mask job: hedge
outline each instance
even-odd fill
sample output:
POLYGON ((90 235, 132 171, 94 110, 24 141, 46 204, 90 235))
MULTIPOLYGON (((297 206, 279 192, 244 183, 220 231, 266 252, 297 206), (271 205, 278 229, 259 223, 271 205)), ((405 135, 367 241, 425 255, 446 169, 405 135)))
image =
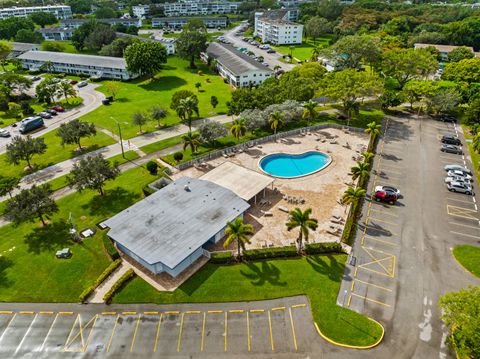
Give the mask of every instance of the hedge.
POLYGON ((117 250, 110 239, 104 234, 102 238, 104 246, 105 249, 111 258, 114 261, 120 258, 120 256, 117 250))
POLYGON ((339 253, 343 251, 342 248, 341 244, 337 242, 326 242, 322 243, 316 243, 306 244, 305 247, 305 252, 309 255, 327 253, 339 253))
POLYGON ((224 264, 231 263, 234 259, 232 252, 228 251, 224 251, 226 252, 213 252, 211 253, 210 262, 213 263, 220 264, 224 264))
POLYGON ((248 260, 266 259, 270 258, 285 257, 294 257, 298 256, 298 254, 296 246, 285 246, 287 247, 269 248, 261 249, 247 250, 243 251, 243 257, 248 260))
POLYGON ((96 286, 94 285, 92 285, 88 287, 83 291, 82 292, 79 297, 79 301, 82 303, 84 303, 87 298, 91 295, 96 288, 96 286))
POLYGON ((115 294, 118 291, 125 285, 127 281, 128 281, 135 276, 135 272, 134 272, 133 268, 130 268, 121 276, 108 292, 104 295, 103 299, 105 303, 109 303, 111 299, 115 294))
POLYGON ((121 263, 121 259, 117 259, 109 265, 100 275, 91 286, 88 287, 80 294, 79 299, 80 302, 84 302, 93 292, 114 270, 118 268, 118 267, 121 263))
POLYGON ((155 190, 150 187, 149 186, 148 184, 144 186, 143 185, 142 190, 145 196, 148 196, 156 192, 155 190))

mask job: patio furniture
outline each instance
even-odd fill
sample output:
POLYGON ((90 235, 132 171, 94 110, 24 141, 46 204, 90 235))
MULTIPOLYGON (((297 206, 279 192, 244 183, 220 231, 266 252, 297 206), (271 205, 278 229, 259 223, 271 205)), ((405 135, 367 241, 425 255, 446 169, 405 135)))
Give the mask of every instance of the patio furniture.
POLYGON ((288 208, 281 206, 279 206, 278 209, 283 212, 288 213, 289 213, 289 212, 288 208))

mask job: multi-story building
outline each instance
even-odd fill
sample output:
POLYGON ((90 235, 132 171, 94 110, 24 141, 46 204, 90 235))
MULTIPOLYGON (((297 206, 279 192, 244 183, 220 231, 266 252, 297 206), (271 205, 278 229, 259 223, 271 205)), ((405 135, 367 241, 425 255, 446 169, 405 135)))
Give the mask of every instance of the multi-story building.
POLYGON ((51 27, 47 28, 38 28, 34 30, 38 32, 43 36, 44 40, 53 41, 60 41, 69 40, 73 37, 74 28, 56 27, 51 27))
POLYGON ((137 39, 141 41, 152 41, 159 42, 165 47, 167 51, 167 55, 171 55, 175 53, 176 51, 176 43, 177 39, 175 38, 170 38, 156 37, 152 35, 150 38, 134 35, 116 32, 117 37, 124 37, 133 38, 137 39))
POLYGON ((169 17, 174 16, 187 16, 200 15, 223 14, 234 14, 239 12, 240 2, 218 1, 202 1, 198 2, 194 1, 183 1, 185 2, 164 3, 163 6, 165 16, 169 17))
POLYGON ((303 36, 303 25, 294 23, 288 20, 289 14, 288 10, 283 9, 264 13, 260 12, 255 13, 255 24, 254 35, 260 38, 263 43, 270 43, 278 45, 289 44, 301 44, 303 36))
POLYGON ((134 16, 139 19, 143 19, 147 18, 150 12, 150 6, 148 5, 141 5, 141 4, 132 7, 132 11, 134 16))
MULTIPOLYGON (((456 49, 461 46, 445 45, 430 44, 420 43, 415 43, 414 46, 415 49, 419 49, 433 47, 440 52, 441 58, 442 56, 442 61, 448 61, 448 54, 452 51, 456 49)), ((477 52, 476 54, 473 47, 466 47, 476 56, 478 56, 477 52)))
POLYGON ((152 27, 161 27, 176 28, 180 28, 184 26, 191 20, 195 19, 199 19, 203 21, 204 25, 208 28, 225 28, 228 23, 228 17, 209 17, 211 18, 203 17, 196 18, 192 17, 183 17, 179 18, 171 17, 164 17, 160 18, 152 18, 152 27))
POLYGON ((252 58, 229 45, 218 43, 210 43, 205 53, 202 53, 201 57, 206 62, 210 64, 215 60, 215 66, 219 74, 231 85, 235 87, 243 87, 260 84, 267 79, 270 78, 273 72, 267 67, 261 64, 252 58))
MULTIPOLYGON (((111 25, 115 25, 120 24, 127 26, 131 26, 140 27, 142 26, 142 20, 137 18, 114 18, 110 19, 98 19, 97 21, 111 25)), ((65 28, 76 29, 86 22, 91 21, 91 19, 69 19, 61 21, 60 28, 65 28)))
POLYGON ((11 58, 15 58, 24 53, 30 51, 34 50, 38 50, 40 49, 40 45, 39 44, 27 43, 14 42, 10 42, 13 48, 9 56, 11 58))
POLYGON ((49 5, 47 6, 43 6, 21 7, 16 7, 4 8, 0 9, 0 19, 5 19, 11 17, 27 17, 33 13, 38 12, 46 12, 54 14, 58 20, 72 18, 72 12, 70 6, 62 5, 49 5))
POLYGON ((102 78, 122 80, 127 80, 137 76, 131 73, 127 70, 126 62, 123 58, 99 56, 42 51, 29 51, 17 57, 26 69, 34 71, 38 71, 45 62, 50 62, 52 65, 52 72, 56 72, 72 74, 82 74, 97 78, 102 78))

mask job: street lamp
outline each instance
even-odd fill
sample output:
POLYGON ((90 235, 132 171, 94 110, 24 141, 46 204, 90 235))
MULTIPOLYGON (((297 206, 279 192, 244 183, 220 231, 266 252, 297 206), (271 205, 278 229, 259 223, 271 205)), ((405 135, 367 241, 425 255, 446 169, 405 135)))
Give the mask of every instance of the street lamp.
POLYGON ((120 124, 115 118, 111 116, 110 118, 116 122, 118 126, 119 135, 121 148, 122 156, 124 158, 125 158, 125 154, 124 151, 122 135, 121 130, 120 124))

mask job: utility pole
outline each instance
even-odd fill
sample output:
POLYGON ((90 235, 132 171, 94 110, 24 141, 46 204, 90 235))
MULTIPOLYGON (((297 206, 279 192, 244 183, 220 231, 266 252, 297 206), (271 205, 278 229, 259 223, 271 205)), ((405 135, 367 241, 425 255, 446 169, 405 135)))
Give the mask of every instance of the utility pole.
POLYGON ((109 117, 112 119, 117 123, 118 127, 118 129, 120 141, 122 156, 124 159, 125 157, 125 156, 123 144, 123 140, 122 136, 120 123, 114 118, 113 117, 109 117))

